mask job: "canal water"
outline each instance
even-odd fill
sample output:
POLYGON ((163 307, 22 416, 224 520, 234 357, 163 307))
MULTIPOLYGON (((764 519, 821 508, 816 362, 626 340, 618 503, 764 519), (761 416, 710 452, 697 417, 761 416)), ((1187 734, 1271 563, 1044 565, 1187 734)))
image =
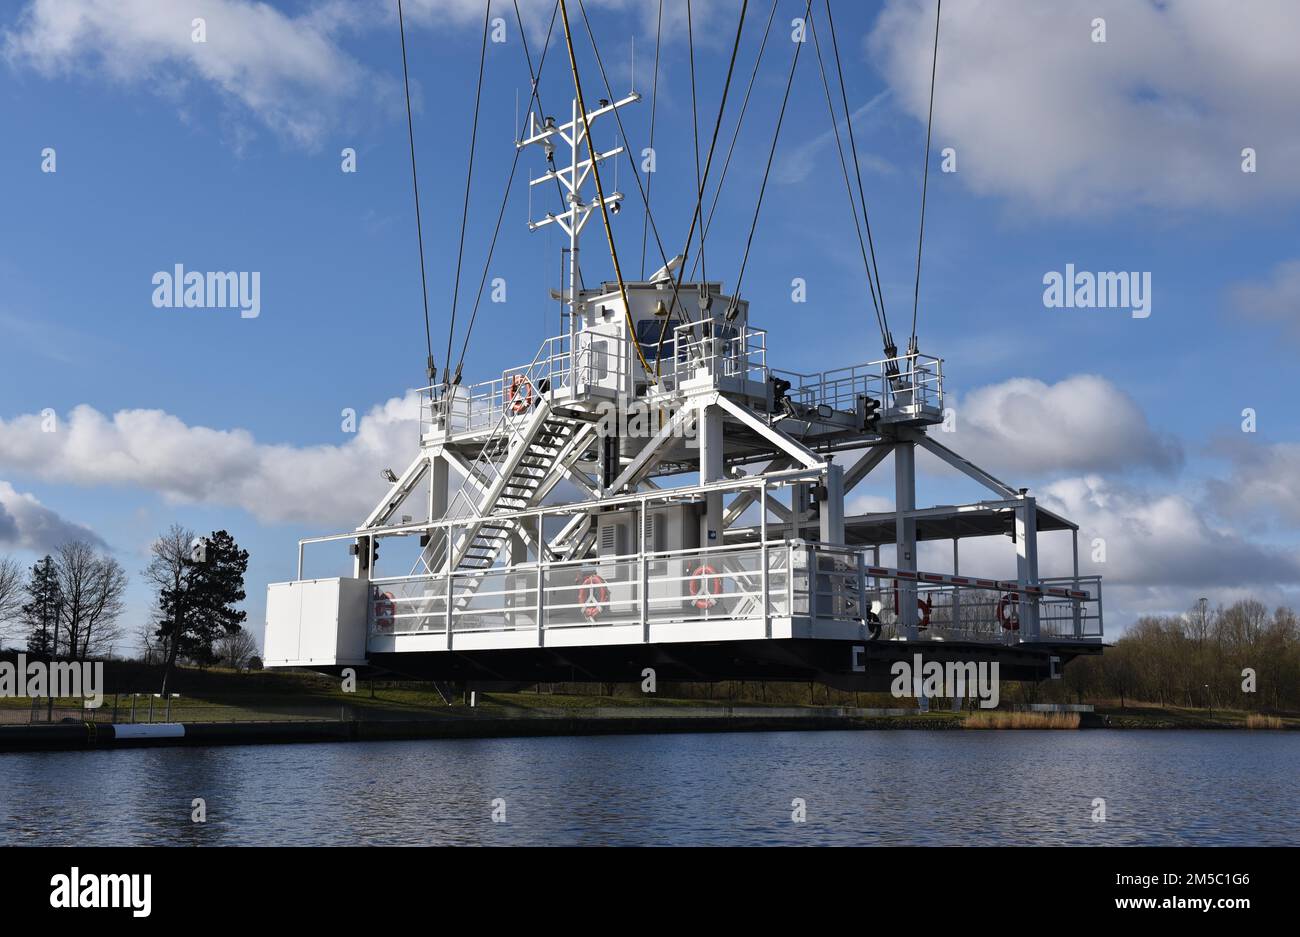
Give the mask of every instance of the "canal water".
POLYGON ((852 845, 929 844, 1298 845, 1300 836, 1300 733, 1165 731, 845 731, 384 742, 0 754, 0 843, 7 844, 415 845, 432 844, 829 844, 852 845), (192 822, 195 797, 206 803, 206 823, 192 822))

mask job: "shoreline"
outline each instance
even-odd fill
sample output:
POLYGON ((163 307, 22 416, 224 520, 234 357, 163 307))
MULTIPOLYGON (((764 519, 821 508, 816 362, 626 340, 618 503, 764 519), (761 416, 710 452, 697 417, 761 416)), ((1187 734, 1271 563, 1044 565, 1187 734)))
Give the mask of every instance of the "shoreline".
MULTIPOLYGON (((967 714, 833 709, 765 711, 757 707, 716 707, 667 713, 661 710, 549 713, 505 716, 493 713, 412 719, 299 719, 229 722, 109 723, 75 722, 0 725, 0 753, 31 751, 109 750, 141 747, 286 744, 334 742, 733 732, 806 731, 994 731, 1112 729, 1291 731, 1295 726, 1257 729, 1218 722, 1178 721, 1082 712, 1076 724, 1062 725, 1034 719, 1000 720, 994 725, 971 725, 967 714)), ((1039 716, 1031 713, 1005 713, 1009 716, 1039 716)))

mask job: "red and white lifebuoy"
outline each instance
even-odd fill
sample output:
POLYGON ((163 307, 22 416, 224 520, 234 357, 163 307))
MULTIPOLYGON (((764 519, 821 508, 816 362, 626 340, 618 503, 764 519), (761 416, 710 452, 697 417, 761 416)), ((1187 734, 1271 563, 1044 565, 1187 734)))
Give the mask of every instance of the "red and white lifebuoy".
POLYGON ((387 633, 392 631, 395 621, 396 608, 394 595, 390 592, 379 593, 376 588, 374 596, 374 623, 376 632, 387 633))
POLYGON ((1015 592, 1003 593, 997 607, 997 616, 1004 630, 1015 632, 1019 630, 1019 594, 1015 592))
POLYGON ((523 374, 515 374, 506 388, 505 397, 506 403, 514 414, 522 414, 529 409, 533 401, 533 386, 523 374))
MULTIPOLYGON (((919 616, 917 624, 917 630, 922 631, 927 630, 931 622, 931 616, 933 604, 932 601, 918 597, 917 601, 918 605, 919 616)), ((899 589, 894 589, 894 612, 896 616, 899 612, 899 589)))
POLYGON ((702 610, 714 607, 717 603, 717 597, 722 591, 722 581, 716 570, 711 565, 702 564, 693 571, 689 580, 689 591, 695 607, 702 610))
POLYGON ((602 614, 609 601, 609 589, 601 576, 593 572, 583 577, 579 577, 580 587, 578 597, 582 613, 588 620, 594 620, 602 614))

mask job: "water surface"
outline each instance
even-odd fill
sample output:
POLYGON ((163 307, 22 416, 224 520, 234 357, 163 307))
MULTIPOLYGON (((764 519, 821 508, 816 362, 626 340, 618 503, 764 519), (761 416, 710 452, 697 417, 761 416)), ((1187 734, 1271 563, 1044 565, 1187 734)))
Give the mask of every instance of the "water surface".
POLYGON ((0 843, 83 844, 341 845, 352 844, 923 844, 1300 845, 1300 734, 1271 732, 1125 731, 843 731, 382 742, 0 754, 0 843), (206 799, 207 823, 191 822, 192 799, 206 799), (806 823, 791 822, 793 799, 806 802, 806 823), (1106 821, 1094 823, 1094 798, 1105 798, 1106 821), (493 800, 503 800, 506 823, 492 823, 493 800))

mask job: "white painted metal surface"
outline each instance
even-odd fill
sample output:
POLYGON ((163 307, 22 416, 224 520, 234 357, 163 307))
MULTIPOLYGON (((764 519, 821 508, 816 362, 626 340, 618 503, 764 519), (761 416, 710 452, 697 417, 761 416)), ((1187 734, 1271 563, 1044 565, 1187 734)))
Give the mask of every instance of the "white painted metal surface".
POLYGON ((374 611, 369 601, 370 585, 367 581, 353 578, 331 578, 272 584, 268 589, 264 664, 269 667, 324 667, 364 663, 366 659, 366 632, 368 619, 374 611))
MULTIPOLYGON (((675 283, 669 274, 641 282, 580 288, 579 236, 598 203, 583 195, 592 170, 576 105, 571 120, 560 126, 533 118, 525 145, 568 149, 569 164, 532 181, 560 180, 570 207, 530 226, 559 225, 569 236, 568 331, 545 341, 531 362, 479 383, 424 388, 419 452, 357 529, 301 541, 299 582, 272 584, 267 597, 267 666, 329 666, 363 662, 369 653, 434 652, 804 638, 835 640, 971 641, 1003 645, 1042 641, 1098 643, 1102 632, 1100 581, 1072 575, 1045 581, 1038 573, 1038 508, 1033 498, 992 476, 926 435, 945 415, 943 361, 918 352, 809 374, 772 368, 766 332, 750 324, 750 302, 723 293, 722 283, 675 283), (994 494, 997 502, 924 508, 916 505, 916 453, 937 457, 994 494), (1010 536, 1008 559, 1015 578, 989 581, 958 576, 956 541, 967 535, 1010 536), (848 518, 844 506, 853 489, 887 460, 894 465, 896 507, 885 535, 878 518, 848 518), (331 541, 350 541, 355 559, 352 578, 303 581, 303 549, 331 541), (917 572, 918 528, 948 524, 954 541, 952 574, 917 572), (371 568, 374 545, 393 537, 420 537, 419 559, 405 575, 371 568), (881 566, 881 547, 894 550, 894 566, 881 566), (963 517, 980 517, 979 530, 962 529, 963 517), (837 454, 861 452, 853 463, 835 462, 837 454), (411 521, 394 524, 409 500, 411 521)), ((588 113, 589 121, 640 99, 634 94, 588 113)), ((1054 527, 1077 532, 1066 520, 1050 515, 1054 527)))

